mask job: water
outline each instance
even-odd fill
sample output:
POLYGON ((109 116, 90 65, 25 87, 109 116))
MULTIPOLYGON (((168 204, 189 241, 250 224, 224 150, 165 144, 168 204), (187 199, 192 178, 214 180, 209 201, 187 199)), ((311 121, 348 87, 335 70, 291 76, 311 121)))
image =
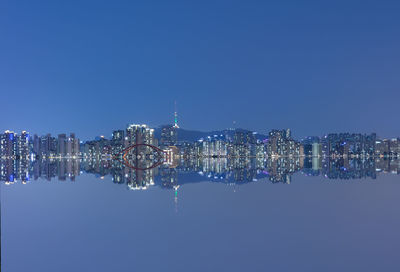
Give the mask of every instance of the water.
MULTIPOLYGON (((308 176, 310 171, 295 171, 289 179, 284 177, 281 182, 271 182, 271 168, 252 175, 194 171, 186 171, 179 166, 174 169, 152 169, 154 176, 150 175, 129 185, 126 180, 118 183, 119 172, 112 168, 81 164, 78 171, 67 162, 65 169, 60 163, 54 168, 43 165, 39 177, 35 180, 34 165, 27 171, 29 178, 24 185, 20 180, 1 184, 2 256, 2 271, 225 271, 400 271, 400 216, 398 212, 400 184, 399 174, 379 173, 372 177, 358 173, 364 177, 348 179, 329 179, 324 176, 334 171, 324 173, 323 164, 318 176, 308 176), (59 177, 48 180, 44 177, 53 171, 59 177)), ((131 169, 119 168, 131 177, 131 169)), ((343 169, 338 166, 342 173, 353 169, 343 169)))

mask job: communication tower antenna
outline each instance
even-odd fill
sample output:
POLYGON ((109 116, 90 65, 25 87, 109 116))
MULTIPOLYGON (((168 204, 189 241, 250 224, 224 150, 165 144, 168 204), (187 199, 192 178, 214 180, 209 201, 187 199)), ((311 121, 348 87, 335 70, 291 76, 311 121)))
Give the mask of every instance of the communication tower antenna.
POLYGON ((179 128, 178 121, 178 116, 176 102, 175 100, 174 105, 174 128, 179 128))

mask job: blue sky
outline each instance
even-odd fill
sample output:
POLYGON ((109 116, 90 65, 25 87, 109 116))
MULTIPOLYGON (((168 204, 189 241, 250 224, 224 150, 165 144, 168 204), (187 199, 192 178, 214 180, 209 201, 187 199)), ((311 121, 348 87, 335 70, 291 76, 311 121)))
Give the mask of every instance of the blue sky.
POLYGON ((234 120, 239 126, 264 133, 273 128, 291 128, 296 137, 344 131, 369 133, 374 131, 384 137, 400 136, 399 115, 400 87, 400 3, 395 1, 160 1, 43 1, 3 1, 0 7, 0 86, 2 116, 0 120, 0 129, 25 130, 39 134, 48 133, 74 132, 85 140, 102 134, 110 135, 113 129, 122 128, 129 123, 147 123, 153 126, 173 122, 174 99, 178 102, 180 127, 205 131, 231 127, 234 120))

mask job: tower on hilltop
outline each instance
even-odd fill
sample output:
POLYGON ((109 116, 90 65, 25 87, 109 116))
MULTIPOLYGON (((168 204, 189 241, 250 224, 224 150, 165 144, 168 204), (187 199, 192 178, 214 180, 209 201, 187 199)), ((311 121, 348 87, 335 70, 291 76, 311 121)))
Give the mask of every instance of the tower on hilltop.
POLYGON ((178 116, 176 104, 176 100, 174 103, 174 126, 173 124, 174 128, 179 128, 178 121, 178 116))

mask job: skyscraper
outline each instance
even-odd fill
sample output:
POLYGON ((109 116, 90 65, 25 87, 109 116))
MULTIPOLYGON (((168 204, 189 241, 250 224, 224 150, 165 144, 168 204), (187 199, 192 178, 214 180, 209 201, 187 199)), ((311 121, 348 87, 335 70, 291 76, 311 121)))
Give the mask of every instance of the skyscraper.
POLYGON ((146 144, 153 145, 154 143, 154 129, 149 128, 146 124, 141 125, 135 124, 130 124, 126 130, 127 144, 129 145, 142 144, 146 144))
POLYGON ((66 154, 66 134, 60 134, 58 135, 57 146, 57 152, 59 156, 65 156, 66 154))
POLYGON ((71 157, 78 156, 79 154, 79 139, 76 138, 74 133, 71 133, 69 138, 67 139, 66 144, 66 155, 71 157))
POLYGON ((5 133, 0 135, 0 157, 9 158, 13 157, 14 155, 14 143, 15 133, 12 131, 6 130, 5 133))
POLYGON ((39 156, 40 155, 41 145, 40 137, 36 134, 35 134, 33 138, 33 153, 37 156, 39 156))
POLYGON ((25 131, 22 131, 21 135, 17 135, 15 145, 16 143, 16 147, 15 150, 16 151, 15 155, 20 159, 27 159, 29 155, 29 133, 25 131))
POLYGON ((51 137, 51 134, 46 134, 48 135, 41 136, 40 139, 40 153, 39 151, 40 156, 48 158, 48 157, 56 155, 58 147, 57 144, 57 140, 53 137, 51 137))
POLYGON ((161 137, 160 142, 162 146, 167 146, 176 145, 178 140, 178 134, 177 129, 175 125, 165 125, 167 126, 163 126, 161 130, 161 137))

